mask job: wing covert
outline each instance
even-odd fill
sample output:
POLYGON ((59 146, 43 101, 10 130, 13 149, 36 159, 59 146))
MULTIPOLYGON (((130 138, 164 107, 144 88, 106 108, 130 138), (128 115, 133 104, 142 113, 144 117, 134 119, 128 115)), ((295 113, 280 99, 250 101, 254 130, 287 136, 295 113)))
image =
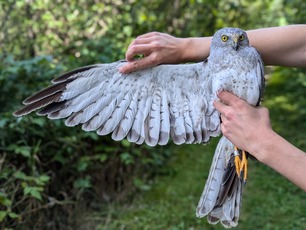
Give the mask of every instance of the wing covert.
POLYGON ((151 146, 167 144, 170 137, 176 144, 191 143, 207 143, 211 136, 216 136, 220 134, 219 125, 219 114, 212 106, 211 100, 213 96, 211 78, 208 73, 205 63, 174 65, 162 65, 128 74, 122 74, 117 70, 125 62, 120 61, 108 64, 98 64, 77 69, 67 73, 52 81, 52 85, 27 98, 24 102, 25 106, 13 114, 20 117, 36 110, 38 115, 45 115, 52 119, 66 118, 65 125, 70 126, 82 125, 82 129, 86 131, 95 131, 100 135, 106 135, 111 133, 114 140, 121 140, 125 138, 131 142, 139 144, 145 143, 151 146))

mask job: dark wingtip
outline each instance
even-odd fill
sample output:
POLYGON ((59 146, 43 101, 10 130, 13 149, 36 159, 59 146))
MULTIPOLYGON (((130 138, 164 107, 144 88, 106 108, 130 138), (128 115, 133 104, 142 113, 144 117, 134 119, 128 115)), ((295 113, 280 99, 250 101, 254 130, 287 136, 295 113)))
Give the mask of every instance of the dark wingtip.
POLYGON ((36 100, 32 103, 26 105, 13 113, 14 116, 17 117, 23 116, 35 111, 39 110, 51 104, 55 103, 60 102, 61 94, 61 92, 57 92, 47 97, 41 98, 40 100, 36 100))
POLYGON ((18 117, 23 116, 19 114, 18 111, 16 111, 11 114, 15 117, 18 117))
POLYGON ((22 107, 21 109, 14 111, 12 115, 15 117, 21 117, 28 114, 32 112, 33 111, 28 111, 24 108, 26 107, 22 107))
MULTIPOLYGON (((52 83, 60 83, 68 80, 73 75, 77 73, 85 71, 90 69, 93 68, 97 67, 99 65, 95 64, 97 65, 91 65, 83 67, 77 68, 68 72, 63 74, 57 78, 53 80, 52 79, 52 83)), ((78 76, 74 76, 76 77, 72 78, 73 79, 78 76)))

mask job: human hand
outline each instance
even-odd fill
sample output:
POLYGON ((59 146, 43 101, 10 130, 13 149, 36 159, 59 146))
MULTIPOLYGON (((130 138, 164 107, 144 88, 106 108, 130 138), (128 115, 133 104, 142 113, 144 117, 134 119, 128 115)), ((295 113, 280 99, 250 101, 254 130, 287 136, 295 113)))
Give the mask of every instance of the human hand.
POLYGON ((184 51, 183 45, 185 40, 182 38, 177 38, 168 34, 156 32, 151 32, 146 34, 145 34, 138 37, 130 44, 126 53, 126 57, 127 63, 118 70, 122 73, 127 73, 141 69, 154 66, 161 64, 170 64, 179 63, 183 59, 184 51), (135 55, 144 55, 144 57, 139 59, 134 59, 135 55))
POLYGON ((266 135, 272 131, 270 123, 269 112, 267 108, 263 107, 254 107, 250 105, 246 102, 238 97, 228 92, 224 91, 217 95, 220 100, 214 100, 214 107, 220 112, 222 121, 221 126, 222 133, 226 137, 239 148, 246 151, 251 152, 249 153, 257 152, 262 138, 265 138, 265 134, 266 135))

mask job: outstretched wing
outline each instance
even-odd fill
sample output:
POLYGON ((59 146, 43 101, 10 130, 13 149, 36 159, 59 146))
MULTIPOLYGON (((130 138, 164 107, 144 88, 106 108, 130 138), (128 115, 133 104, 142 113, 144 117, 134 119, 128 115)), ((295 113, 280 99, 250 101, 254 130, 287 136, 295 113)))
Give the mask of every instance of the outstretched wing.
POLYGON ((65 125, 72 126, 81 124, 84 131, 95 131, 100 135, 106 135, 112 133, 113 140, 121 140, 125 138, 138 144, 145 142, 150 146, 165 145, 171 137, 176 144, 189 143, 207 143, 211 136, 217 136, 220 132, 219 125, 220 121, 218 112, 212 107, 213 94, 211 84, 211 78, 207 72, 206 64, 202 63, 179 65, 162 65, 128 74, 122 74, 117 70, 125 62, 119 61, 108 64, 98 64, 77 69, 67 73, 54 80, 52 85, 27 98, 24 102, 25 106, 14 113, 15 116, 22 116, 38 110, 37 115, 46 115, 51 119, 66 118, 65 125))

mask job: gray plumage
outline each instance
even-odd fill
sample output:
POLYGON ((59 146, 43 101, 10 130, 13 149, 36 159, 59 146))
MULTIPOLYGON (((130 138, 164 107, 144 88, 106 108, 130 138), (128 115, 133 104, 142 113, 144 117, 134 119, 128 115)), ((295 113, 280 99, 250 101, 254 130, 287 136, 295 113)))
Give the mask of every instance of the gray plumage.
MULTIPOLYGON (((225 28, 216 32, 211 43, 210 55, 204 62, 192 64, 172 65, 161 65, 127 74, 122 74, 117 70, 126 62, 120 61, 108 64, 98 64, 77 69, 67 73, 54 80, 52 85, 31 96, 24 101, 25 106, 13 113, 17 116, 23 116, 35 111, 40 115, 45 115, 51 119, 58 119, 65 118, 65 125, 70 126, 82 125, 82 129, 86 131, 95 131, 100 135, 111 134, 113 139, 117 141, 127 138, 128 141, 140 144, 145 143, 151 146, 167 144, 170 138, 177 144, 207 143, 211 137, 220 136, 220 116, 212 105, 218 91, 227 90, 245 100, 252 105, 257 105, 262 95, 264 86, 263 69, 263 64, 259 54, 254 48, 249 46, 247 35, 243 30, 236 28, 225 28)), ((208 222, 213 223, 220 221, 226 227, 232 227, 237 225, 239 217, 239 211, 241 204, 242 182, 236 174, 233 162, 234 150, 233 144, 222 136, 216 150, 208 179, 200 200, 196 213, 198 217, 208 216, 208 222)))

